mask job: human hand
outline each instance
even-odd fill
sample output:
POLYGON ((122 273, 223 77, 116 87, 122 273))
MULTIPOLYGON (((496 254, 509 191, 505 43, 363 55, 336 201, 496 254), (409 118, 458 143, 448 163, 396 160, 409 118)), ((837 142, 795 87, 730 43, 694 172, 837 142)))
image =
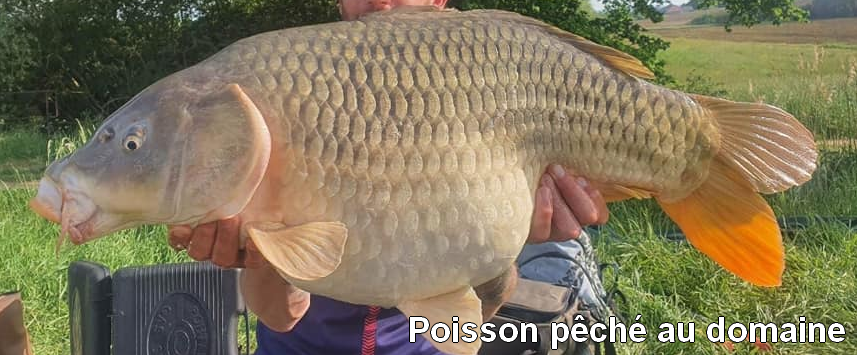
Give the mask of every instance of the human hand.
POLYGON ((559 242, 575 239, 582 233, 583 227, 602 224, 606 223, 609 215, 605 201, 599 191, 590 185, 584 178, 574 176, 572 172, 567 172, 561 165, 552 165, 542 177, 537 191, 528 243, 559 242))
POLYGON ((236 217, 202 224, 194 228, 182 225, 169 227, 169 244, 176 250, 187 250, 189 256, 198 261, 211 260, 215 265, 225 268, 246 268, 241 274, 241 289, 247 307, 267 326, 276 331, 283 332, 290 331, 305 314, 310 304, 310 294, 286 282, 264 258, 251 239, 248 239, 244 250, 240 249, 240 218, 236 217))
POLYGON ((195 260, 200 261, 211 260, 213 264, 225 268, 258 268, 264 266, 268 263, 250 238, 244 249, 240 249, 240 238, 239 234, 241 222, 239 217, 226 219, 202 224, 194 228, 185 225, 169 226, 169 244, 177 251, 186 249, 189 256, 195 260))

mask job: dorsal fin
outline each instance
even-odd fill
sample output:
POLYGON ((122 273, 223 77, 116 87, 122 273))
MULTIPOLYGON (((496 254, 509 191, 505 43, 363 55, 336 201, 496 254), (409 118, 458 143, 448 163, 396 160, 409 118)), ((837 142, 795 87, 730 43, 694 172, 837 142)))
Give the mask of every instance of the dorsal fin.
MULTIPOLYGON (((455 11, 464 16, 472 16, 480 20, 496 20, 512 22, 536 27, 541 29, 547 33, 554 36, 575 47, 598 58, 606 65, 625 74, 642 79, 655 79, 654 73, 649 69, 637 58, 629 54, 614 48, 596 43, 581 36, 571 33, 541 20, 510 11, 489 9, 482 10, 455 11)), ((451 11, 434 9, 425 11, 451 11)))
POLYGON ((577 48, 596 57, 609 67, 631 76, 644 79, 654 79, 655 75, 636 57, 614 48, 598 44, 587 39, 554 26, 540 20, 509 11, 489 9, 462 11, 452 8, 442 9, 432 5, 426 6, 404 5, 385 11, 380 11, 367 14, 359 18, 360 20, 373 19, 382 19, 391 16, 406 14, 421 14, 432 13, 456 16, 482 21, 490 21, 497 20, 537 27, 549 34, 556 37, 577 48))
POLYGON ((539 20, 518 14, 515 14, 517 18, 512 20, 519 22, 539 27, 548 33, 557 37, 581 50, 586 52, 602 60, 608 66, 623 73, 636 77, 644 79, 654 79, 655 75, 637 58, 629 54, 614 48, 596 43, 583 37, 569 32, 539 20))
POLYGON ((582 37, 561 30, 555 27, 554 31, 562 31, 553 33, 565 39, 576 47, 601 59, 610 67, 632 76, 650 80, 655 78, 654 73, 649 69, 638 59, 631 55, 611 47, 598 44, 582 37))

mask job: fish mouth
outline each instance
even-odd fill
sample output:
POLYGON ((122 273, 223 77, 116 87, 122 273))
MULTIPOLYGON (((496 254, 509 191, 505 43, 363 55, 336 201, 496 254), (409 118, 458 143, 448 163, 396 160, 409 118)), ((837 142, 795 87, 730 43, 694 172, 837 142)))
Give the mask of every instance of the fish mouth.
POLYGON ((61 225, 60 234, 57 241, 57 251, 66 240, 70 240, 74 245, 80 245, 96 238, 95 225, 98 209, 89 199, 71 191, 59 188, 56 183, 45 176, 40 182, 39 188, 36 196, 30 201, 29 205, 34 212, 47 220, 61 225))
POLYGON ((47 178, 42 178, 39 184, 37 195, 29 203, 30 208, 40 216, 54 223, 61 223, 62 194, 51 179, 47 178))
POLYGON ((63 243, 65 239, 69 240, 75 245, 80 245, 95 238, 94 223, 97 213, 93 212, 81 222, 77 223, 73 223, 72 213, 63 214, 61 225, 61 231, 57 243, 57 248, 59 248, 63 243))

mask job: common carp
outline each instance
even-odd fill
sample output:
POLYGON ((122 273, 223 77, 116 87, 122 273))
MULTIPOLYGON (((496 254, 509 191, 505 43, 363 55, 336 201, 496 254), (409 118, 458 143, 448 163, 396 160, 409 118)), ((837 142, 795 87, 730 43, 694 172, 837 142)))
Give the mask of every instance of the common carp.
MULTIPOLYGON (((199 63, 153 83, 107 118, 83 148, 49 166, 30 205, 42 216, 62 225, 61 235, 78 244, 143 224, 196 224, 241 215, 243 238, 251 238, 284 279, 308 292, 351 303, 398 308, 408 316, 421 316, 437 322, 481 323, 481 304, 473 288, 498 277, 512 266, 527 237, 538 180, 547 164, 560 163, 592 182, 610 202, 653 197, 697 249, 731 272, 756 286, 779 286, 785 265, 781 235, 771 208, 760 195, 784 191, 808 181, 816 168, 817 153, 813 136, 793 115, 767 104, 737 102, 672 90, 649 82, 653 75, 638 59, 529 17, 498 10, 463 11, 416 7, 376 13, 354 20, 273 31, 239 40, 199 63)), ((477 341, 434 343, 443 352, 474 355, 481 343, 477 341)))

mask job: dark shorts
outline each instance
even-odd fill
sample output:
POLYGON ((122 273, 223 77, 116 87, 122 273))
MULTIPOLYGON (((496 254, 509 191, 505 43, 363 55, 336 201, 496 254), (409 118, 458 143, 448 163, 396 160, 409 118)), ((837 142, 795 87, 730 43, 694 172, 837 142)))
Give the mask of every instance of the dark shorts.
POLYGON ((275 332, 258 321, 257 336, 258 349, 255 355, 347 355, 371 354, 378 355, 447 355, 435 349, 422 335, 417 335, 415 344, 409 342, 408 319, 397 309, 379 309, 376 315, 370 315, 370 308, 341 302, 312 294, 309 310, 292 331, 285 333, 275 332), (363 349, 365 344, 374 344, 374 349, 363 349), (375 331, 371 332, 372 326, 366 323, 374 323, 375 331), (371 341, 371 333, 374 333, 375 341, 371 341))

